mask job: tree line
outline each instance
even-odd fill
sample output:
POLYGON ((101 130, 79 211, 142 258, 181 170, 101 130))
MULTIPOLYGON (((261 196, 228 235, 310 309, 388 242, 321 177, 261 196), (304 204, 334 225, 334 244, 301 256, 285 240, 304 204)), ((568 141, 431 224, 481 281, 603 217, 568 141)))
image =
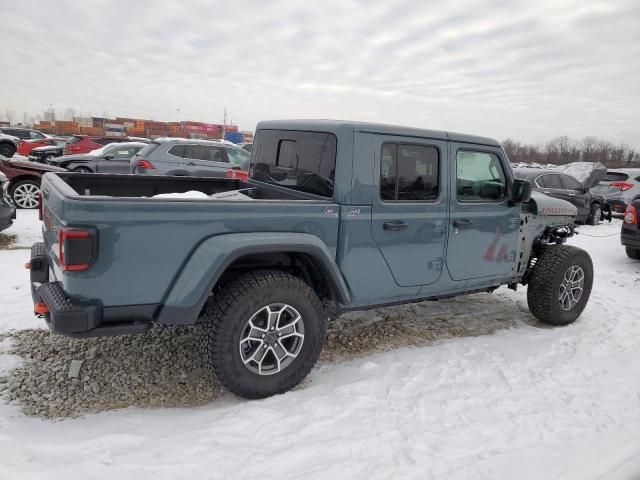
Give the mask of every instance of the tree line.
POLYGON ((501 143, 512 164, 518 162, 560 165, 580 161, 599 162, 610 168, 640 168, 640 152, 624 144, 616 144, 590 136, 586 137, 581 140, 572 139, 566 136, 560 136, 542 144, 528 144, 508 138, 501 143))

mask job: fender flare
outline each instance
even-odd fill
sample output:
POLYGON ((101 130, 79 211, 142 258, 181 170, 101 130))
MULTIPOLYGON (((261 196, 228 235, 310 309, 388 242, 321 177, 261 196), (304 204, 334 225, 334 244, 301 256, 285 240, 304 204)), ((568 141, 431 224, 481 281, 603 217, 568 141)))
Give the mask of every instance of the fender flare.
POLYGON ((316 261, 335 294, 337 303, 348 304, 350 300, 350 293, 342 275, 331 253, 325 244, 317 237, 312 234, 283 232, 271 233, 244 233, 219 235, 207 238, 198 245, 184 263, 168 290, 157 317, 158 323, 176 325, 186 325, 195 323, 214 286, 230 264, 243 256, 258 253, 301 253, 308 254, 316 261))

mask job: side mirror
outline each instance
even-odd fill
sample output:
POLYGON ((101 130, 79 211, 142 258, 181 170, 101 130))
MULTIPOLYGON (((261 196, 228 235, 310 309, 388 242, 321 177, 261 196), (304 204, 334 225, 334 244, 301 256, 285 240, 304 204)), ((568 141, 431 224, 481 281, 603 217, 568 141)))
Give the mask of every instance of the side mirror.
POLYGON ((532 189, 532 185, 529 180, 521 179, 515 179, 512 184, 510 200, 514 203, 524 203, 529 201, 531 197, 532 189))
POLYGON ((588 193, 590 191, 590 187, 586 186, 583 186, 582 188, 582 192, 584 193, 588 193))
POLYGON ((108 154, 107 156, 106 154, 104 158, 107 160, 112 160, 114 158, 113 155, 108 154))

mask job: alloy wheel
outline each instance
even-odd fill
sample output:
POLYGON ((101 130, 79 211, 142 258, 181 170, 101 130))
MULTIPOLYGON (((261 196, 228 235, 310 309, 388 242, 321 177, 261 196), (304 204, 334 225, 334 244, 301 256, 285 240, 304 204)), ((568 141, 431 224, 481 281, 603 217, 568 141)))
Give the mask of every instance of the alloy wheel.
POLYGON ((558 299, 563 310, 568 311, 578 304, 582 295, 584 289, 585 275, 584 270, 579 265, 572 265, 565 273, 562 282, 560 286, 558 299))
POLYGON ((19 207, 25 209, 32 209, 38 207, 40 189, 38 185, 30 183, 22 183, 15 188, 12 195, 14 203, 19 207))

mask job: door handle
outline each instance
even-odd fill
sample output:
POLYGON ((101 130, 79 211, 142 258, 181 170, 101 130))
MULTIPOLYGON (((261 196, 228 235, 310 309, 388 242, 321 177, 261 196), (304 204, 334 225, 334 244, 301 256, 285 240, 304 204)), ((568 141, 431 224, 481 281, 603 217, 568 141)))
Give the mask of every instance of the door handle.
POLYGON ((548 191, 544 190, 546 191, 543 191, 544 194, 549 194, 552 192, 548 191))
POLYGON ((185 165, 192 166, 197 165, 193 162, 185 162, 185 165))
POLYGON ((408 224, 404 222, 400 221, 394 221, 390 222, 387 222, 383 223, 383 229, 385 230, 396 231, 400 231, 405 229, 408 228, 408 224))
POLYGON ((457 219, 453 221, 453 224, 454 228, 462 230, 468 227, 472 224, 473 224, 473 220, 464 218, 462 219, 457 219))
POLYGON ((570 198, 571 197, 575 197, 577 195, 574 193, 569 193, 570 198))

